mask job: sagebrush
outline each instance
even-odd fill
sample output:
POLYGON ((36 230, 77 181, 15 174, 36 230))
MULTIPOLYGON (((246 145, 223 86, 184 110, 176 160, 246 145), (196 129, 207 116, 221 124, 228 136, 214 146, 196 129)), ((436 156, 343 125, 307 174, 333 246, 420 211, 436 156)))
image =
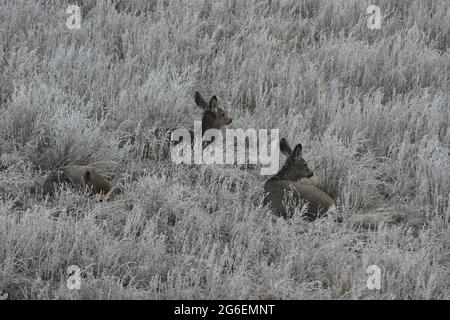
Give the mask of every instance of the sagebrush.
POLYGON ((450 7, 447 0, 339 0, 335 1, 317 0, 229 0, 77 1, 82 10, 81 30, 71 30, 66 27, 68 1, 1 0, 0 13, 0 291, 12 299, 450 299, 450 129, 450 40, 450 7), (345 221, 341 223, 325 218, 310 223, 297 215, 290 219, 276 218, 262 202, 264 178, 233 166, 176 166, 163 157, 143 158, 140 149, 151 140, 150 133, 157 128, 190 127, 202 115, 194 100, 195 90, 218 97, 220 106, 233 117, 232 128, 277 128, 292 144, 303 143, 304 157, 315 173, 312 182, 335 198, 345 221), (125 192, 114 202, 97 202, 86 193, 63 189, 52 199, 43 200, 39 189, 48 170, 71 164, 96 164, 110 171, 125 192), (368 4, 379 5, 384 18, 380 30, 366 28, 368 4), (382 269, 381 290, 368 290, 366 268, 374 264, 382 269), (81 266, 83 279, 80 291, 67 289, 68 266, 81 266), (376 228, 357 228, 348 222, 355 217, 386 217, 376 228), (128 135, 135 138, 134 144, 120 145, 128 135))

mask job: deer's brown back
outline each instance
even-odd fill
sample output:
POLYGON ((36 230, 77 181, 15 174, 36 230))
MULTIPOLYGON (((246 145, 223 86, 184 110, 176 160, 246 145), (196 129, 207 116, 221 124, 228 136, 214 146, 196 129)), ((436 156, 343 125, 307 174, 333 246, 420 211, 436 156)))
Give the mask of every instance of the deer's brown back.
POLYGON ((92 188, 94 193, 97 194, 102 193, 106 194, 111 190, 111 186, 107 179, 101 174, 96 171, 91 167, 87 166, 68 166, 56 170, 50 173, 44 183, 43 192, 44 190, 44 195, 53 194, 55 190, 57 184, 63 183, 67 183, 72 187, 76 189, 82 189, 87 186, 92 188), (85 180, 85 176, 88 171, 90 172, 90 177, 89 186, 85 180))
POLYGON ((318 188, 312 185, 299 182, 283 181, 269 181, 263 186, 266 194, 265 202, 270 205, 275 214, 285 217, 290 217, 292 213, 287 209, 285 205, 287 194, 291 192, 292 194, 293 205, 296 206, 303 202, 308 202, 308 209, 306 215, 313 218, 325 214, 328 210, 334 206, 336 206, 335 201, 324 192, 318 188))

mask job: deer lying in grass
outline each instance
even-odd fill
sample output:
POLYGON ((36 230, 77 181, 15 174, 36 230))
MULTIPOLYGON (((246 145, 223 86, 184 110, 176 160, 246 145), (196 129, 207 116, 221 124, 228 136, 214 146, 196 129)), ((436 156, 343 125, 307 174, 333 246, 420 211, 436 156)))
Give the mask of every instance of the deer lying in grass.
POLYGON ((292 191, 292 198, 294 206, 304 203, 308 203, 307 212, 304 213, 308 218, 313 219, 326 214, 333 213, 336 209, 336 204, 334 200, 323 191, 313 185, 302 183, 300 179, 307 178, 311 178, 313 174, 306 162, 302 157, 302 145, 298 144, 292 151, 286 139, 282 138, 280 141, 280 150, 287 158, 284 165, 277 174, 272 177, 265 183, 264 188, 266 196, 265 203, 270 205, 274 214, 287 218, 292 215, 291 208, 285 204, 286 195, 292 191))
MULTIPOLYGON (((200 93, 196 90, 194 98, 196 104, 203 110, 202 121, 202 135, 209 129, 216 129, 220 130, 232 123, 232 119, 229 117, 228 113, 218 106, 218 100, 216 96, 212 96, 209 102, 207 102, 200 93)), ((169 154, 168 148, 171 143, 164 143, 171 140, 171 133, 178 128, 164 129, 157 128, 154 132, 157 141, 163 141, 163 147, 167 149, 162 152, 165 156, 169 154)), ((148 158, 150 154, 155 153, 154 147, 151 142, 147 141, 144 146, 143 155, 144 158, 148 158)), ((194 140, 194 131, 190 130, 191 140, 192 144, 194 140)), ((204 148, 213 141, 202 144, 204 148)), ((181 141, 173 143, 175 145, 181 142, 181 141)))
POLYGON ((232 120, 228 115, 228 113, 218 106, 218 99, 214 94, 211 98, 208 104, 198 91, 195 94, 195 101, 197 105, 204 110, 202 118, 202 134, 209 129, 222 129, 227 125, 231 124, 232 120))
POLYGON ((69 166, 54 170, 47 176, 43 186, 43 193, 44 197, 48 195, 53 196, 59 184, 66 184, 75 189, 82 190, 89 189, 93 195, 105 196, 106 199, 114 199, 120 191, 118 188, 113 188, 110 183, 104 175, 98 172, 94 168, 87 166, 73 166, 69 166))

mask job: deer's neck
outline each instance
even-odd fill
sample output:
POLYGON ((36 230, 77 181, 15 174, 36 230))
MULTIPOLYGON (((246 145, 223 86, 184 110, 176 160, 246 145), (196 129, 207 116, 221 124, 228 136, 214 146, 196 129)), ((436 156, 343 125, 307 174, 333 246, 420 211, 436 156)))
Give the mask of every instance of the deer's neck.
POLYGON ((286 166, 283 166, 281 170, 276 174, 270 178, 267 182, 281 181, 286 180, 290 180, 288 177, 288 171, 286 166))
POLYGON ((214 112, 210 110, 208 110, 203 114, 202 121, 202 136, 207 130, 218 127, 216 125, 216 117, 214 112))
POLYGON ((203 136, 205 132, 210 129, 216 129, 215 123, 205 122, 203 123, 202 124, 202 134, 203 136))

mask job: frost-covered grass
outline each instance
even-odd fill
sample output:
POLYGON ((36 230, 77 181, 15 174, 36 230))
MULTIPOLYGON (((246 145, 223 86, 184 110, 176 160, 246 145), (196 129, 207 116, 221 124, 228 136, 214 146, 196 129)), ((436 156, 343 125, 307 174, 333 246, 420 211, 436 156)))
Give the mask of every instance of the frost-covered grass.
POLYGON ((68 30, 66 25, 68 1, 1 0, 0 13, 0 291, 15 299, 245 299, 450 299, 450 111, 450 7, 447 0, 330 1, 326 0, 227 0, 77 1, 83 8, 82 30, 68 30), (200 120, 201 112, 192 99, 195 90, 219 96, 219 104, 232 115, 234 128, 276 128, 293 144, 302 142, 306 159, 315 171, 314 182, 335 198, 344 217, 343 224, 327 218, 308 223, 297 216, 289 220, 274 218, 262 203, 263 179, 233 167, 176 166, 160 157, 142 160, 138 151, 150 131, 158 127, 193 126, 193 120, 200 120), (124 194, 114 202, 99 203, 82 193, 64 189, 52 200, 43 200, 38 190, 47 171, 61 165, 91 163, 106 166, 121 177, 124 194), (384 16, 381 30, 369 30, 366 26, 368 4, 379 4, 384 16), (69 265, 78 265, 84 270, 81 290, 69 290, 66 285, 69 265), (382 290, 368 290, 366 268, 374 263, 382 269, 382 290), (387 216, 387 222, 369 230, 347 223, 355 218, 387 216), (136 134, 136 145, 119 148, 120 141, 125 134, 136 134))

